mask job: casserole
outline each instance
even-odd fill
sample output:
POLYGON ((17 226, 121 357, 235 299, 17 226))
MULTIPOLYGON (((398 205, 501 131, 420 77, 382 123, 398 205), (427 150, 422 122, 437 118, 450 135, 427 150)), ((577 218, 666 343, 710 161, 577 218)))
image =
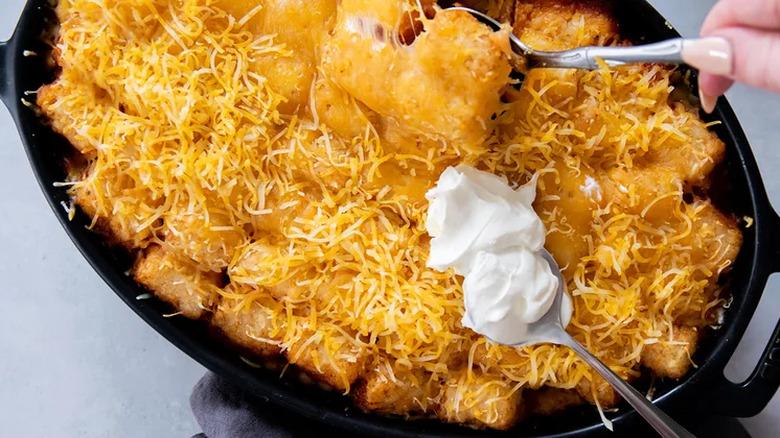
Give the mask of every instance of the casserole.
MULTIPOLYGON (((719 117, 724 123, 719 134, 729 147, 728 165, 733 194, 752 193, 750 198, 733 196, 731 210, 741 216, 749 216, 756 219, 756 225, 746 231, 746 244, 733 276, 735 302, 725 321, 727 329, 718 333, 702 346, 702 353, 696 358, 697 362, 705 364, 678 387, 672 390, 670 395, 678 393, 698 376, 705 377, 718 371, 713 365, 719 360, 722 367, 742 332, 729 333, 734 327, 743 330, 757 301, 757 293, 771 268, 768 264, 769 253, 764 246, 773 233, 767 230, 777 221, 768 206, 755 169, 743 139, 727 108, 722 108, 719 117), (752 201, 752 205, 746 205, 746 201, 752 201)), ((3 80, 3 87, 8 89, 13 109, 28 145, 33 162, 51 202, 58 208, 59 202, 67 200, 67 196, 51 183, 64 180, 61 162, 69 157, 69 147, 63 140, 51 134, 25 106, 24 91, 35 89, 46 81, 45 56, 33 56, 29 51, 44 55, 44 47, 35 47, 39 35, 46 26, 42 19, 45 9, 28 7, 19 32, 6 48, 10 74, 3 80), (36 13, 39 20, 33 25, 26 25, 36 13), (42 73, 37 78, 32 72, 42 73)), ((204 330, 181 321, 164 320, 159 316, 163 312, 152 303, 145 307, 133 301, 139 293, 133 281, 121 276, 130 263, 125 255, 110 250, 96 237, 86 235, 84 218, 78 216, 74 222, 65 224, 77 243, 100 272, 116 290, 158 329, 209 366, 234 377, 239 373, 223 364, 208 362, 225 360, 230 354, 211 351, 194 351, 208 344, 204 330)), ((641 34, 641 21, 633 22, 643 15, 640 6, 621 5, 622 15, 633 19, 620 19, 623 24, 633 25, 627 35, 637 41, 661 36, 663 30, 656 29, 656 34, 641 34)), ((424 423, 400 423, 392 430, 401 430, 409 427, 418 431, 427 427, 424 423)), ((383 420, 357 415, 358 424, 364 420, 377 427, 388 424, 383 420)), ((316 403, 309 403, 308 415, 319 415, 316 403)), ((279 393, 278 398, 294 396, 297 389, 279 393)), ((680 405, 690 406, 693 401, 677 396, 680 405)), ((575 423, 556 421, 568 429, 575 423)), ((752 393, 751 401, 755 403, 761 398, 752 393)), ((333 420, 348 427, 350 422, 333 420)), ((328 396, 311 396, 315 401, 328 396)), ((269 387, 259 393, 267 395, 269 387)), ((328 411, 324 403, 319 408, 328 411)), ((245 382, 246 386, 256 390, 252 385, 245 382)), ((710 379, 708 386, 717 382, 710 379)), ((328 406, 339 406, 334 402, 328 406)), ((62 220, 62 211, 58 211, 62 220)))

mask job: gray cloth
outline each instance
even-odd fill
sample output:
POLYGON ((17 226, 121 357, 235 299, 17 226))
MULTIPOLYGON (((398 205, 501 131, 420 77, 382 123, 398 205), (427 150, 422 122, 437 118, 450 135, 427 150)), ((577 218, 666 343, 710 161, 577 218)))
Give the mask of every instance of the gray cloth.
POLYGON ((273 414, 270 409, 266 410, 255 400, 250 398, 243 392, 223 379, 218 377, 212 373, 207 373, 195 386, 190 398, 190 403, 193 413, 205 436, 209 438, 294 438, 300 435, 295 435, 288 426, 282 424, 282 417, 273 414))

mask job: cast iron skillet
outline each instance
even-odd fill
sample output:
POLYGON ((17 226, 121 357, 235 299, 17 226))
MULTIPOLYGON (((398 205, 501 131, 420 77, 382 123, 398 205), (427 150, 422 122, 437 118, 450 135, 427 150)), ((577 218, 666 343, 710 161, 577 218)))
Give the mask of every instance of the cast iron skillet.
MULTIPOLYGON (((34 102, 34 96, 25 93, 51 81, 55 75, 46 56, 49 47, 41 38, 53 24, 49 0, 29 0, 13 37, 0 45, 0 96, 15 119, 29 159, 48 202, 75 244, 93 267, 124 302, 168 340, 205 366, 257 396, 259 400, 316 421, 361 435, 384 436, 455 437, 493 436, 553 437, 593 435, 605 431, 591 406, 569 410, 561 416, 533 420, 523 423, 509 432, 477 431, 432 420, 410 421, 363 413, 353 408, 345 397, 278 377, 277 373, 253 368, 242 361, 237 354, 212 338, 204 324, 180 318, 164 318, 165 305, 155 300, 137 301, 135 296, 147 292, 125 274, 131 262, 126 253, 108 247, 101 236, 86 229, 89 219, 80 213, 70 222, 60 203, 69 200, 64 188, 54 187, 53 183, 66 179, 63 162, 74 153, 67 141, 52 131, 26 102, 34 102)), ((744 332, 756 308, 769 274, 780 271, 780 219, 770 205, 754 158, 738 122, 728 103, 721 99, 712 118, 723 122, 715 129, 728 148, 723 170, 727 176, 715 180, 726 181, 728 195, 719 200, 738 216, 751 216, 755 221, 752 227, 744 229, 744 245, 731 273, 733 299, 721 330, 713 332, 703 341, 694 359, 699 366, 680 381, 666 381, 657 386, 655 402, 666 411, 683 412, 681 421, 703 413, 736 416, 753 416, 762 410, 780 385, 780 323, 776 328, 757 366, 745 382, 736 384, 724 379, 723 370, 744 332)), ((623 35, 638 43, 679 36, 645 0, 622 0, 615 3, 623 35)), ((642 421, 628 406, 622 406, 613 419, 617 433, 625 432, 642 421)))

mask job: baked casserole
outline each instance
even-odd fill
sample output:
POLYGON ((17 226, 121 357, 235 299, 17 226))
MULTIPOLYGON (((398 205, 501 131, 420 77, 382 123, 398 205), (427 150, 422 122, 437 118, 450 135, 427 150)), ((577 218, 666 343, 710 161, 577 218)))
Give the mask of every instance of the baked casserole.
POLYGON ((425 0, 58 0, 59 30, 53 57, 61 69, 55 82, 40 88, 36 102, 55 130, 68 139, 83 159, 69 169, 73 206, 91 217, 94 229, 138 256, 131 275, 182 317, 201 319, 244 354, 257 358, 283 358, 310 376, 348 395, 364 410, 397 415, 432 415, 449 422, 506 430, 530 415, 550 414, 583 402, 611 408, 619 401, 615 391, 568 348, 549 344, 518 348, 498 345, 463 327, 462 277, 426 267, 430 240, 425 227, 428 205, 425 195, 446 167, 464 164, 499 175, 518 186, 539 174, 535 209, 547 228, 546 246, 562 268, 575 309, 567 331, 625 379, 633 380, 645 370, 660 378, 681 378, 689 370, 698 340, 717 320, 729 296, 722 279, 737 256, 742 238, 735 219, 715 207, 707 195, 713 169, 723 158, 725 147, 681 91, 679 70, 651 63, 590 71, 543 69, 529 71, 520 87, 512 76, 507 31, 539 50, 559 50, 586 45, 625 45, 607 2, 591 0, 496 0, 467 2, 508 24, 495 33, 464 12, 445 10, 425 0))

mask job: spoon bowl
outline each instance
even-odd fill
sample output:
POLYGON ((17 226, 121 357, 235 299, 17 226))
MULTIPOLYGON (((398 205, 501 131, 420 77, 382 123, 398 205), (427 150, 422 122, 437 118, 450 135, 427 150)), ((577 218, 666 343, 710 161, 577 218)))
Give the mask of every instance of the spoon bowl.
POLYGON ((572 307, 571 299, 566 291, 566 283, 562 276, 558 265, 554 258, 546 249, 542 248, 539 253, 549 264, 552 272, 558 279, 558 286, 553 303, 548 311, 537 321, 528 325, 524 341, 512 346, 519 347, 543 343, 552 343, 566 345, 571 337, 565 332, 563 316, 566 312, 566 308, 571 309, 572 307))

